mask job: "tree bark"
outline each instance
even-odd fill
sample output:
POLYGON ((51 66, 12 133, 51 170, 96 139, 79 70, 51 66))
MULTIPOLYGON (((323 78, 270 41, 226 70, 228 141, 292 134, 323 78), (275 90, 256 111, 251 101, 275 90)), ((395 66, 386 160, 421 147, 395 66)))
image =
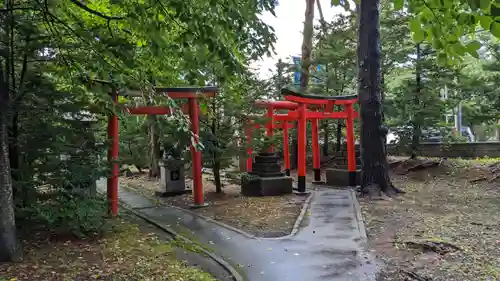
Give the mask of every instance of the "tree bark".
MULTIPOLYGON (((213 118, 212 121, 211 127, 212 137, 214 138, 213 142, 212 161, 212 168, 214 176, 214 182, 216 189, 216 193, 221 193, 223 192, 222 187, 221 174, 220 176, 221 163, 218 151, 219 147, 217 136, 217 118, 213 118)), ((216 107, 215 100, 214 98, 213 105, 213 109, 215 113, 216 111, 216 107)))
POLYGON ((22 259, 20 245, 17 239, 13 193, 9 152, 8 130, 9 118, 10 89, 16 89, 10 84, 15 82, 10 78, 15 76, 13 71, 15 71, 13 55, 14 31, 14 16, 12 10, 14 3, 10 0, 5 0, 5 7, 10 10, 5 25, 6 48, 4 57, 5 61, 4 65, 0 64, 0 261, 17 261, 22 259))
POLYGON ((329 124, 328 119, 324 119, 322 124, 323 126, 323 130, 324 134, 323 139, 324 139, 323 144, 323 148, 322 148, 324 157, 329 155, 329 124))
POLYGON ((421 121, 420 115, 417 111, 420 107, 421 80, 421 63, 420 65, 421 55, 420 44, 416 44, 416 64, 415 79, 416 87, 415 92, 413 96, 413 104, 414 108, 413 110, 412 131, 411 154, 411 159, 417 159, 417 152, 419 144, 421 133, 421 121))
POLYGON ((23 204, 26 204, 25 199, 26 199, 23 193, 23 190, 20 190, 18 185, 16 185, 19 181, 19 162, 20 156, 18 146, 19 148, 18 131, 18 113, 16 109, 13 113, 12 121, 10 122, 8 144, 9 142, 9 159, 11 171, 11 175, 13 183, 13 190, 14 198, 20 199, 16 195, 22 197, 23 204))
POLYGON ((381 82, 381 62, 380 35, 379 0, 361 0, 359 7, 359 25, 357 55, 358 59, 358 91, 360 107, 361 135, 360 145, 361 149, 362 175, 362 194, 370 196, 380 196, 384 193, 390 196, 401 191, 392 185, 388 172, 388 166, 384 141, 385 137, 385 131, 382 125, 381 82))
POLYGON ((303 36, 302 45, 302 67, 300 77, 300 86, 304 91, 309 84, 309 75, 310 77, 309 69, 311 65, 312 42, 314 30, 313 20, 314 21, 314 0, 306 0, 306 10, 305 15, 303 36))
MULTIPOLYGON (((305 0, 306 4, 305 17, 303 33, 303 40, 301 50, 302 51, 301 58, 301 65, 300 88, 304 91, 308 88, 310 74, 309 72, 311 61, 312 46, 314 27, 313 25, 315 0, 305 0)), ((292 159, 294 159, 292 166, 294 169, 297 168, 298 158, 298 129, 295 133, 292 140, 292 159)))
POLYGON ((7 261, 18 260, 20 257, 20 250, 16 234, 15 216, 14 207, 11 174, 9 159, 8 133, 7 126, 8 121, 6 100, 5 95, 9 94, 4 92, 0 98, 0 261, 7 261))
POLYGON ((303 90, 307 89, 310 75, 309 71, 311 64, 312 43, 314 28, 313 24, 314 16, 314 12, 315 0, 306 0, 306 6, 303 36, 301 60, 301 69, 300 86, 303 90))
POLYGON ((159 136, 157 131, 156 124, 157 119, 155 115, 148 115, 148 124, 149 146, 149 178, 156 178, 160 176, 160 172, 159 161, 161 158, 161 149, 159 141, 159 136))

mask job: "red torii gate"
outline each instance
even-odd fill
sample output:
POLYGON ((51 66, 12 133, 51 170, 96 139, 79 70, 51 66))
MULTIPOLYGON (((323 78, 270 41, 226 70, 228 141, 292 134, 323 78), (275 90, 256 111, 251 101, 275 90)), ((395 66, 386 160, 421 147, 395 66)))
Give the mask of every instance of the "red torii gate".
MULTIPOLYGON (((199 108, 197 100, 200 97, 214 97, 218 91, 216 87, 203 87, 199 88, 191 87, 183 87, 181 88, 155 88, 155 92, 169 97, 173 99, 187 99, 189 103, 181 108, 182 112, 189 115, 191 123, 191 129, 195 136, 195 141, 198 142, 199 132, 199 108)), ((108 160, 111 166, 111 173, 107 181, 107 194, 109 209, 112 215, 117 215, 118 211, 118 186, 119 166, 117 162, 118 154, 118 144, 119 134, 118 117, 114 114, 110 114, 108 122, 108 139, 112 141, 108 151, 108 160)), ((193 186, 193 207, 198 207, 205 206, 204 199, 202 177, 202 167, 201 152, 195 148, 191 143, 193 186)), ((126 106, 125 109, 128 114, 144 115, 148 114, 155 115, 167 115, 171 113, 170 108, 165 106, 126 106)), ((119 95, 117 91, 113 89, 112 96, 113 103, 117 104, 119 95)), ((128 93, 123 96, 142 96, 139 94, 128 93)))
MULTIPOLYGON (((356 172, 353 119, 359 117, 358 113, 354 111, 353 104, 357 103, 357 95, 345 96, 321 96, 304 94, 288 89, 282 89, 281 93, 287 101, 277 101, 259 100, 255 101, 255 106, 266 108, 267 112, 265 116, 269 119, 265 125, 266 129, 266 136, 272 137, 274 129, 283 129, 284 141, 283 150, 286 174, 290 176, 290 163, 288 137, 289 121, 298 121, 298 192, 301 193, 305 192, 306 182, 306 145, 307 119, 311 120, 312 128, 313 164, 314 178, 314 182, 321 182, 320 157, 318 130, 318 119, 346 119, 346 133, 348 161, 349 181, 349 186, 354 186, 356 182, 356 172), (343 105, 344 111, 334 111, 334 105, 343 105), (277 114, 273 110, 288 110, 287 114, 277 114)), ((252 171, 252 148, 248 147, 247 171, 252 171)), ((251 130, 248 128, 246 132, 248 145, 251 139, 251 130)), ((274 151, 271 146, 270 151, 274 151)))

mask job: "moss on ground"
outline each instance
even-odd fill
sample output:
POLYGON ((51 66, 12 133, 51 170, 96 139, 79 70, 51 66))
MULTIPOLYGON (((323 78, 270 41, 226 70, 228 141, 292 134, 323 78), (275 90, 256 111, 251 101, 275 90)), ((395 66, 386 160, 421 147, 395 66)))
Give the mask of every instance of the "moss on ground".
POLYGON ((138 226, 117 218, 113 223, 112 231, 108 231, 101 238, 82 240, 67 239, 62 241, 46 239, 48 233, 38 233, 28 241, 24 241, 25 251, 25 258, 23 262, 12 264, 4 264, 0 266, 0 280, 31 280, 70 281, 89 280, 126 281, 134 280, 155 281, 216 281, 213 277, 199 269, 187 266, 184 262, 176 259, 174 255, 174 248, 184 245, 179 243, 160 241, 156 235, 142 233, 138 226))

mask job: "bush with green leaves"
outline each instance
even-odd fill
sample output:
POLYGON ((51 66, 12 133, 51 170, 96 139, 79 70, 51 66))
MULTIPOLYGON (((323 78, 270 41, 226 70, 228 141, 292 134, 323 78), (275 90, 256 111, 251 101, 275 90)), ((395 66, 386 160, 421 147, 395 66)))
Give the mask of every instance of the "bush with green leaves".
POLYGON ((23 208, 22 213, 24 218, 34 222, 43 226, 57 234, 72 234, 81 238, 100 233, 106 224, 107 206, 105 198, 84 196, 64 191, 60 191, 43 200, 39 200, 28 207, 23 208))

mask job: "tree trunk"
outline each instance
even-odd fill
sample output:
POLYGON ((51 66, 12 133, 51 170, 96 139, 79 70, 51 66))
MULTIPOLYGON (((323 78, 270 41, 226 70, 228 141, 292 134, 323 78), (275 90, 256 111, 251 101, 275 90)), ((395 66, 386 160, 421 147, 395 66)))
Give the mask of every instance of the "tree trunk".
POLYGON ((11 175, 13 183, 13 190, 14 198, 17 198, 18 202, 21 197, 23 204, 25 204, 25 197, 22 190, 20 190, 17 184, 19 181, 19 162, 20 156, 18 146, 19 146, 18 139, 18 115, 17 110, 13 114, 12 120, 10 124, 8 141, 9 143, 9 159, 11 171, 11 175))
MULTIPOLYGON (((315 0, 305 0, 306 4, 305 17, 303 33, 303 40, 301 50, 302 51, 301 58, 301 65, 300 88, 304 91, 307 89, 310 75, 309 71, 311 63, 311 57, 313 41, 314 25, 313 27, 314 16, 314 12, 315 0)), ((298 158, 298 129, 295 133, 292 140, 292 159, 294 159, 292 166, 293 168, 297 168, 298 158)))
POLYGON ((421 133, 421 121, 420 115, 418 111, 420 107, 421 80, 421 70, 420 63, 421 55, 420 44, 416 44, 416 66, 415 77, 416 87, 415 92, 413 96, 413 106, 414 106, 413 110, 412 131, 411 154, 411 159, 417 159, 417 152, 419 144, 421 133))
MULTIPOLYGON (((382 122, 384 125, 386 120, 383 106, 383 105, 385 101, 385 72, 383 71, 381 71, 381 94, 382 112, 382 122)), ((387 136, 388 130, 387 133, 384 134, 384 144, 386 152, 387 152, 387 136)))
POLYGON ((358 59, 358 91, 360 107, 361 135, 360 145, 361 149, 362 175, 362 194, 370 196, 381 196, 383 192, 388 195, 394 194, 400 191, 392 185, 388 172, 388 166, 384 142, 385 137, 382 122, 381 89, 380 33, 379 0, 361 0, 359 7, 359 25, 357 55, 358 59))
POLYGON ((13 11, 14 3, 10 0, 6 0, 4 5, 9 10, 5 28, 5 40, 9 44, 5 44, 7 48, 4 51, 5 64, 0 64, 0 262, 7 261, 19 261, 22 257, 22 253, 17 239, 15 219, 15 214, 11 173, 9 154, 8 126, 9 122, 9 110, 10 94, 9 89, 16 89, 11 85, 15 85, 14 81, 9 78, 15 77, 14 56, 14 18, 13 11))
MULTIPOLYGON (((222 183, 220 173, 221 164, 219 155, 218 150, 219 147, 217 137, 217 118, 213 118, 212 121, 211 127, 212 137, 214 138, 213 142, 212 161, 212 168, 214 176, 214 182, 216 189, 216 193, 222 193, 222 183)), ((214 112, 216 110, 215 106, 215 98, 213 104, 214 108, 214 112)))
POLYGON ((159 141, 159 136, 157 131, 156 124, 157 119, 155 115, 148 115, 148 124, 149 146, 149 178, 156 178, 160 176, 160 172, 159 161, 161 158, 161 149, 159 141))
POLYGON ((306 0, 306 6, 304 26, 303 35, 301 63, 301 69, 300 86, 303 90, 307 89, 310 75, 309 71, 311 64, 311 58, 314 28, 313 25, 315 0, 306 0))
POLYGON ((19 260, 21 257, 21 253, 16 234, 15 216, 12 184, 9 154, 8 134, 7 125, 9 121, 8 112, 9 94, 5 84, 0 93, 0 261, 11 261, 19 260))

